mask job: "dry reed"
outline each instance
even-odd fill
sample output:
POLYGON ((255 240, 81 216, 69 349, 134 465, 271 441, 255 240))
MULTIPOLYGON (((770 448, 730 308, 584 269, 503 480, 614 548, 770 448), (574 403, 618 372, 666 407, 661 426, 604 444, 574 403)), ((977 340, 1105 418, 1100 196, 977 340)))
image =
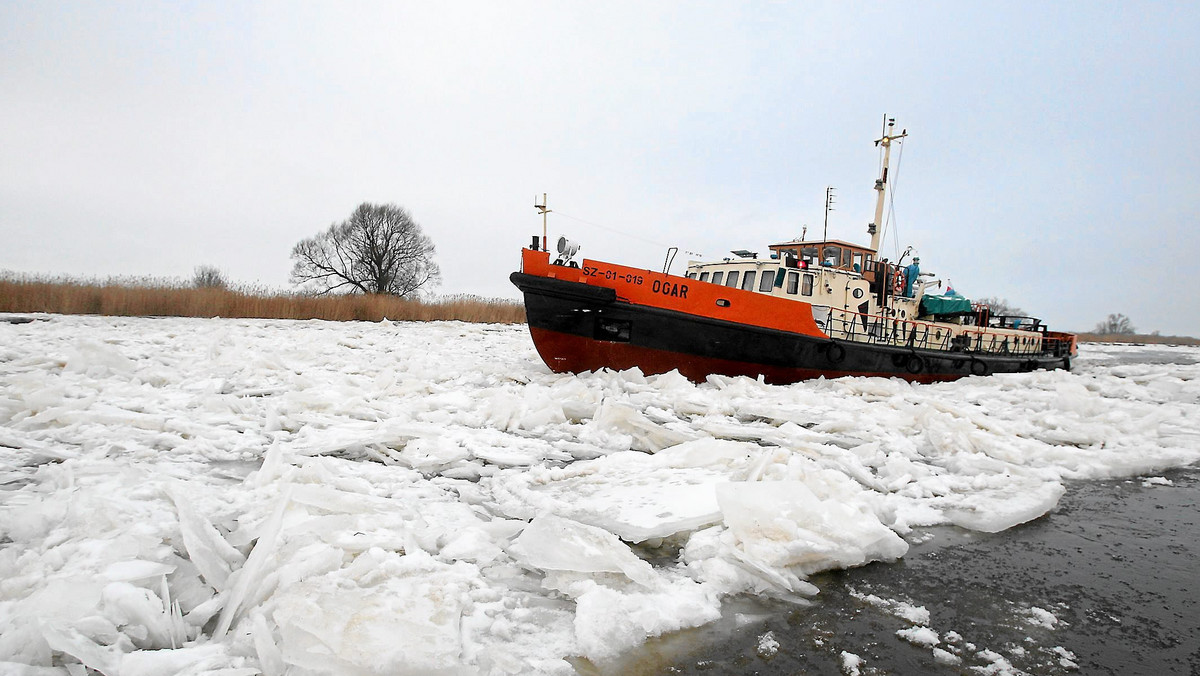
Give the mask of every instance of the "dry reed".
POLYGON ((524 323, 524 307, 515 301, 468 296, 453 296, 431 301, 412 301, 390 296, 351 295, 317 296, 250 289, 193 288, 170 280, 122 280, 88 281, 15 277, 0 277, 0 312, 23 313, 91 314, 125 316, 166 316, 380 321, 385 320, 420 321, 453 320, 480 323, 524 323))

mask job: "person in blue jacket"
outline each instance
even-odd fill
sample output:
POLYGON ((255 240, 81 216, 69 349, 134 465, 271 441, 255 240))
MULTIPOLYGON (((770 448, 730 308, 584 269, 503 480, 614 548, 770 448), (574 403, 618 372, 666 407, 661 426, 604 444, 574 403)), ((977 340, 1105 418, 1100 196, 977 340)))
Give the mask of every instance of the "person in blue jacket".
POLYGON ((903 297, 913 297, 913 286, 917 280, 920 274, 919 261, 919 257, 914 257, 913 262, 904 269, 905 275, 903 297))

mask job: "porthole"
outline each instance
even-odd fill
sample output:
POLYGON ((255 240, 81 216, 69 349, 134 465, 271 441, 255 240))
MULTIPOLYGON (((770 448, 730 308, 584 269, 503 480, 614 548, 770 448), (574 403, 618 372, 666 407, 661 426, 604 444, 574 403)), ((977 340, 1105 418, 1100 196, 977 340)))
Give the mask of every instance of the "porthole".
POLYGON ((899 311, 899 315, 902 319, 907 317, 906 316, 906 311, 902 309, 900 310, 899 311))
POLYGON ((863 290, 860 288, 854 288, 852 294, 855 299, 861 299, 864 294, 863 290))

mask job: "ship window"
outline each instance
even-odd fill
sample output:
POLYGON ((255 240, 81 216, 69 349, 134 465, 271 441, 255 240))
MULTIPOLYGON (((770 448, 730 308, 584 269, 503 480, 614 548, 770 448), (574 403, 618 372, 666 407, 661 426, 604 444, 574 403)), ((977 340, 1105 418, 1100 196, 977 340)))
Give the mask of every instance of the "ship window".
POLYGON ((719 271, 712 274, 711 283, 719 285, 723 283, 724 271, 719 271))
POLYGON ((838 266, 840 263, 842 251, 841 247, 835 246, 825 246, 823 249, 823 257, 821 263, 826 266, 838 266))
POLYGON ((862 252, 855 252, 853 255, 853 262, 852 266, 856 271, 861 272, 865 270, 863 266, 864 262, 864 258, 862 252))
POLYGON ((703 282, 708 281, 709 277, 709 272, 705 271, 705 272, 700 273, 699 281, 703 282))
POLYGON ((842 253, 842 266, 849 268, 851 265, 851 261, 852 251, 849 249, 844 249, 842 253))
POLYGON ((737 288, 738 286, 739 276, 740 272, 736 270, 728 271, 726 286, 737 288))
MULTIPOLYGON (((813 292, 814 275, 810 274, 805 274, 803 284, 802 295, 811 296, 813 292)), ((793 290, 792 293, 796 293, 793 290)))
POLYGON ((794 271, 789 271, 787 281, 787 293, 793 295, 797 294, 799 283, 799 273, 794 271))
POLYGON ((751 291, 754 289, 754 285, 757 273, 756 271, 747 271, 744 275, 742 280, 741 289, 751 291))
POLYGON ((774 275, 769 268, 763 271, 758 288, 759 291, 768 293, 772 291, 774 284, 774 275))
POLYGON ((694 272, 688 272, 686 275, 687 278, 692 279, 696 279, 696 273, 694 272))
POLYGON ((817 247, 804 247, 801 251, 802 258, 811 263, 815 263, 819 256, 817 247))

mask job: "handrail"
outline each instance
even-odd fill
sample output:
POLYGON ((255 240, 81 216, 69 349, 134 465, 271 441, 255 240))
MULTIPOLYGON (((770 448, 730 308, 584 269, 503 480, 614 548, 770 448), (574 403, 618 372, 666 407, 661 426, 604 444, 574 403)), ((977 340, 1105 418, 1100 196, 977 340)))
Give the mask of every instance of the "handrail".
POLYGON ((869 344, 955 352, 1015 355, 1046 355, 1061 356, 1064 341, 1046 337, 1036 331, 1022 332, 1028 335, 1003 333, 965 326, 957 332, 943 325, 923 321, 871 315, 831 308, 825 331, 833 338, 869 344))

